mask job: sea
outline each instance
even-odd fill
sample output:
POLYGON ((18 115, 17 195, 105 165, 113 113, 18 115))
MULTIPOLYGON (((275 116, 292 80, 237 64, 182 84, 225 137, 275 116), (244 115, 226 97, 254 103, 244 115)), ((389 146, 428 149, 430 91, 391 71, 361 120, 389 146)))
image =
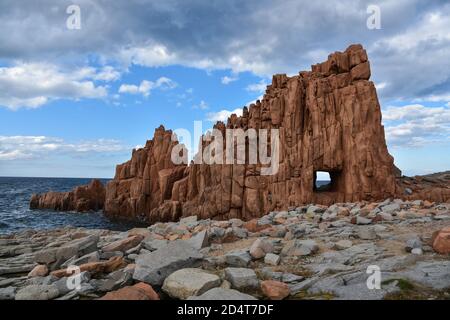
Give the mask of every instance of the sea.
MULTIPOLYGON (((136 225, 127 222, 110 220, 100 212, 79 213, 73 212, 57 212, 50 210, 29 210, 29 202, 33 193, 42 193, 50 191, 55 191, 62 192, 69 191, 78 186, 87 184, 93 179, 71 178, 37 178, 15 177, 0 177, 0 234, 9 234, 31 229, 36 230, 47 230, 69 226, 74 227, 80 227, 96 229, 105 229, 123 231, 130 229, 136 225)), ((109 181, 106 179, 99 179, 104 183, 109 181)))
MULTIPOLYGON (((64 227, 80 227, 96 229, 107 229, 111 230, 124 231, 140 225, 122 221, 112 220, 106 217, 100 212, 76 213, 78 212, 58 212, 50 210, 29 210, 29 204, 32 194, 37 193, 42 193, 50 191, 64 192, 72 190, 74 187, 87 184, 93 179, 89 178, 38 178, 16 177, 0 177, 0 234, 9 234, 27 230, 46 230, 64 227)), ((317 181, 317 186, 328 183, 328 181, 317 181)), ((107 179, 99 179, 105 184, 110 180, 107 179)))

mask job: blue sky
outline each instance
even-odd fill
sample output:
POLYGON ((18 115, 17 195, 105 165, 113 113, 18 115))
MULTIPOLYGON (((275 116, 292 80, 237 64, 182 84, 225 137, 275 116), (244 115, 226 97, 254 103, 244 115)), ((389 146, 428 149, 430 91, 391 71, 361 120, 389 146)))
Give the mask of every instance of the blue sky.
POLYGON ((193 131, 193 121, 202 120, 205 129, 213 123, 261 96, 273 73, 294 74, 326 59, 328 53, 344 50, 350 43, 362 43, 367 49, 382 108, 389 150, 405 174, 422 174, 450 169, 450 5, 444 1, 342 1, 331 4, 327 1, 164 1, 62 1, 44 0, 38 4, 4 0, 0 5, 0 136, 0 176, 113 177, 115 165, 129 159, 133 146, 144 145, 161 123, 169 129, 185 128, 193 131), (81 12, 81 30, 70 30, 66 28, 67 6, 73 3, 79 5, 81 12), (376 4, 380 7, 381 30, 369 30, 366 25, 368 4, 376 4))

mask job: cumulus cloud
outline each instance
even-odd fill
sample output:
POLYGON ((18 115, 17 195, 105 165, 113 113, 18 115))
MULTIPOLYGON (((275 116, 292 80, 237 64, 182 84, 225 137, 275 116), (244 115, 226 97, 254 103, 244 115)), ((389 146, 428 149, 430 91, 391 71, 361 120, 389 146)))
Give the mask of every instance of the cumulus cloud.
POLYGON ((222 110, 217 112, 213 112, 207 113, 206 118, 207 121, 215 122, 219 121, 226 122, 228 118, 229 117, 233 114, 235 114, 238 116, 242 116, 243 109, 242 108, 238 108, 234 110, 222 110))
POLYGON ((251 84, 246 87, 246 90, 251 92, 264 93, 268 84, 263 80, 262 79, 259 83, 251 84))
POLYGON ((388 144, 397 147, 418 147, 428 145, 434 143, 446 143, 450 142, 450 109, 448 106, 442 107, 426 107, 419 104, 398 107, 390 106, 383 110, 383 121, 385 125, 385 131, 388 144))
POLYGON ((0 68, 0 105, 8 108, 12 110, 16 110, 23 107, 28 108, 36 108, 41 106, 49 101, 59 99, 102 98, 107 95, 107 87, 95 84, 92 79, 98 76, 106 77, 101 72, 97 74, 94 68, 87 68, 77 69, 71 72, 62 70, 54 65, 46 63, 18 63, 13 66, 0 68))
POLYGON ((197 104, 193 106, 193 110, 194 109, 206 110, 209 109, 209 105, 203 100, 201 100, 200 103, 197 104))
POLYGON ((221 78, 221 83, 226 85, 230 83, 238 80, 238 77, 233 77, 225 76, 221 78))
POLYGON ((49 155, 62 154, 74 156, 78 156, 95 153, 113 153, 122 152, 129 149, 120 142, 120 141, 112 139, 101 139, 85 141, 81 141, 74 143, 68 142, 61 138, 44 136, 0 136, 0 160, 12 160, 38 158, 49 155))
MULTIPOLYGON (((381 10, 382 30, 369 30, 366 26, 368 4, 374 4, 372 0, 345 0, 331 3, 327 0, 305 1, 236 0, 224 1, 135 1, 81 0, 76 3, 81 6, 82 20, 82 30, 66 30, 65 25, 65 5, 56 0, 44 0, 37 3, 25 3, 21 1, 5 0, 0 2, 0 18, 2 22, 0 33, 0 59, 54 60, 71 59, 85 61, 87 51, 110 61, 114 60, 127 66, 134 64, 153 67, 173 65, 181 65, 205 69, 230 69, 235 73, 249 71, 262 76, 269 76, 275 73, 294 74, 327 57, 328 53, 343 49, 351 43, 360 42, 368 49, 372 64, 373 78, 377 84, 388 83, 379 96, 383 99, 433 98, 437 100, 443 98, 450 81, 448 76, 450 48, 450 4, 446 1, 399 0, 395 1, 383 0, 375 1, 381 10)), ((114 78, 118 75, 104 75, 106 79, 114 78)), ((28 104, 38 104, 42 102, 29 100, 28 104)))
POLYGON ((118 93, 136 94, 141 94, 145 97, 149 96, 151 91, 158 88, 161 89, 172 89, 177 86, 176 82, 166 77, 161 77, 153 82, 154 81, 143 80, 139 85, 127 84, 122 84, 119 88, 118 93))

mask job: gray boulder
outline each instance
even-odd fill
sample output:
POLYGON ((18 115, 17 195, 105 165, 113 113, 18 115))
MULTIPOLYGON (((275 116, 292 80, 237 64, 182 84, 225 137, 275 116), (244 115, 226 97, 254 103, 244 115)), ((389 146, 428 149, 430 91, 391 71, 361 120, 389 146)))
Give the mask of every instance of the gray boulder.
POLYGON ((245 250, 238 250, 227 253, 225 256, 226 263, 230 266, 235 267, 244 267, 248 266, 249 262, 251 261, 251 257, 249 253, 245 250))
POLYGON ((133 279, 151 284, 152 285, 162 285, 167 276, 180 269, 199 266, 202 263, 203 255, 183 240, 172 242, 154 252, 142 254, 136 259, 136 267, 133 275, 133 279))
POLYGON ((231 283, 232 287, 238 290, 248 290, 253 291, 259 289, 259 281, 256 274, 253 269, 243 268, 225 268, 225 279, 231 283))
POLYGON ((220 278, 216 275, 200 269, 192 268, 186 268, 174 272, 165 279, 162 289, 173 298, 186 299, 191 296, 195 296, 200 295, 213 288, 220 286, 221 282, 220 278))

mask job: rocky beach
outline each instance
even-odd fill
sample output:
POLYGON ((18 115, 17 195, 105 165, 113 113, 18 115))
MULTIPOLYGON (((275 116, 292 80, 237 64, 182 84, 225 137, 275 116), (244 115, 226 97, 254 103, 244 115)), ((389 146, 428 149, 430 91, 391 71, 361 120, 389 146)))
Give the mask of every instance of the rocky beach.
POLYGON ((0 237, 0 299, 67 300, 71 299, 136 300, 183 299, 191 300, 324 299, 450 299, 450 204, 416 200, 389 199, 382 202, 337 203, 330 206, 310 205, 289 208, 285 211, 275 211, 256 219, 245 221, 239 219, 219 220, 200 220, 196 216, 186 217, 177 222, 156 223, 146 228, 135 228, 125 232, 98 229, 66 228, 44 231, 29 230, 0 237), (379 288, 369 286, 370 269, 380 271, 379 288))
MULTIPOLYGON (((401 174, 387 148, 376 89, 370 78, 371 72, 366 50, 358 43, 343 51, 330 54, 325 62, 313 65, 311 70, 289 77, 284 74, 275 74, 262 99, 243 108, 241 117, 233 113, 226 122, 217 122, 213 127, 222 137, 232 130, 267 130, 279 133, 279 140, 271 140, 271 156, 277 153, 277 170, 270 175, 263 174, 267 165, 250 163, 250 138, 232 142, 234 160, 242 155, 241 163, 174 163, 174 153, 186 151, 170 131, 160 125, 145 146, 133 149, 130 161, 117 165, 114 178, 105 184, 97 179, 69 191, 36 193, 31 196, 29 209, 72 212, 102 211, 105 217, 143 223, 148 227, 119 231, 94 228, 55 228, 44 231, 30 230, 0 236, 0 299, 33 300, 99 299, 104 300, 240 300, 325 299, 370 300, 450 299, 450 172, 442 172, 425 176, 406 177, 401 174), (318 185, 317 177, 320 172, 329 174, 330 180, 327 185, 318 185), (245 147, 241 155, 234 155, 234 145, 245 147)), ((224 160, 226 148, 222 145, 216 150, 219 160, 224 160)), ((206 151, 213 143, 203 135, 202 146, 206 151)))

